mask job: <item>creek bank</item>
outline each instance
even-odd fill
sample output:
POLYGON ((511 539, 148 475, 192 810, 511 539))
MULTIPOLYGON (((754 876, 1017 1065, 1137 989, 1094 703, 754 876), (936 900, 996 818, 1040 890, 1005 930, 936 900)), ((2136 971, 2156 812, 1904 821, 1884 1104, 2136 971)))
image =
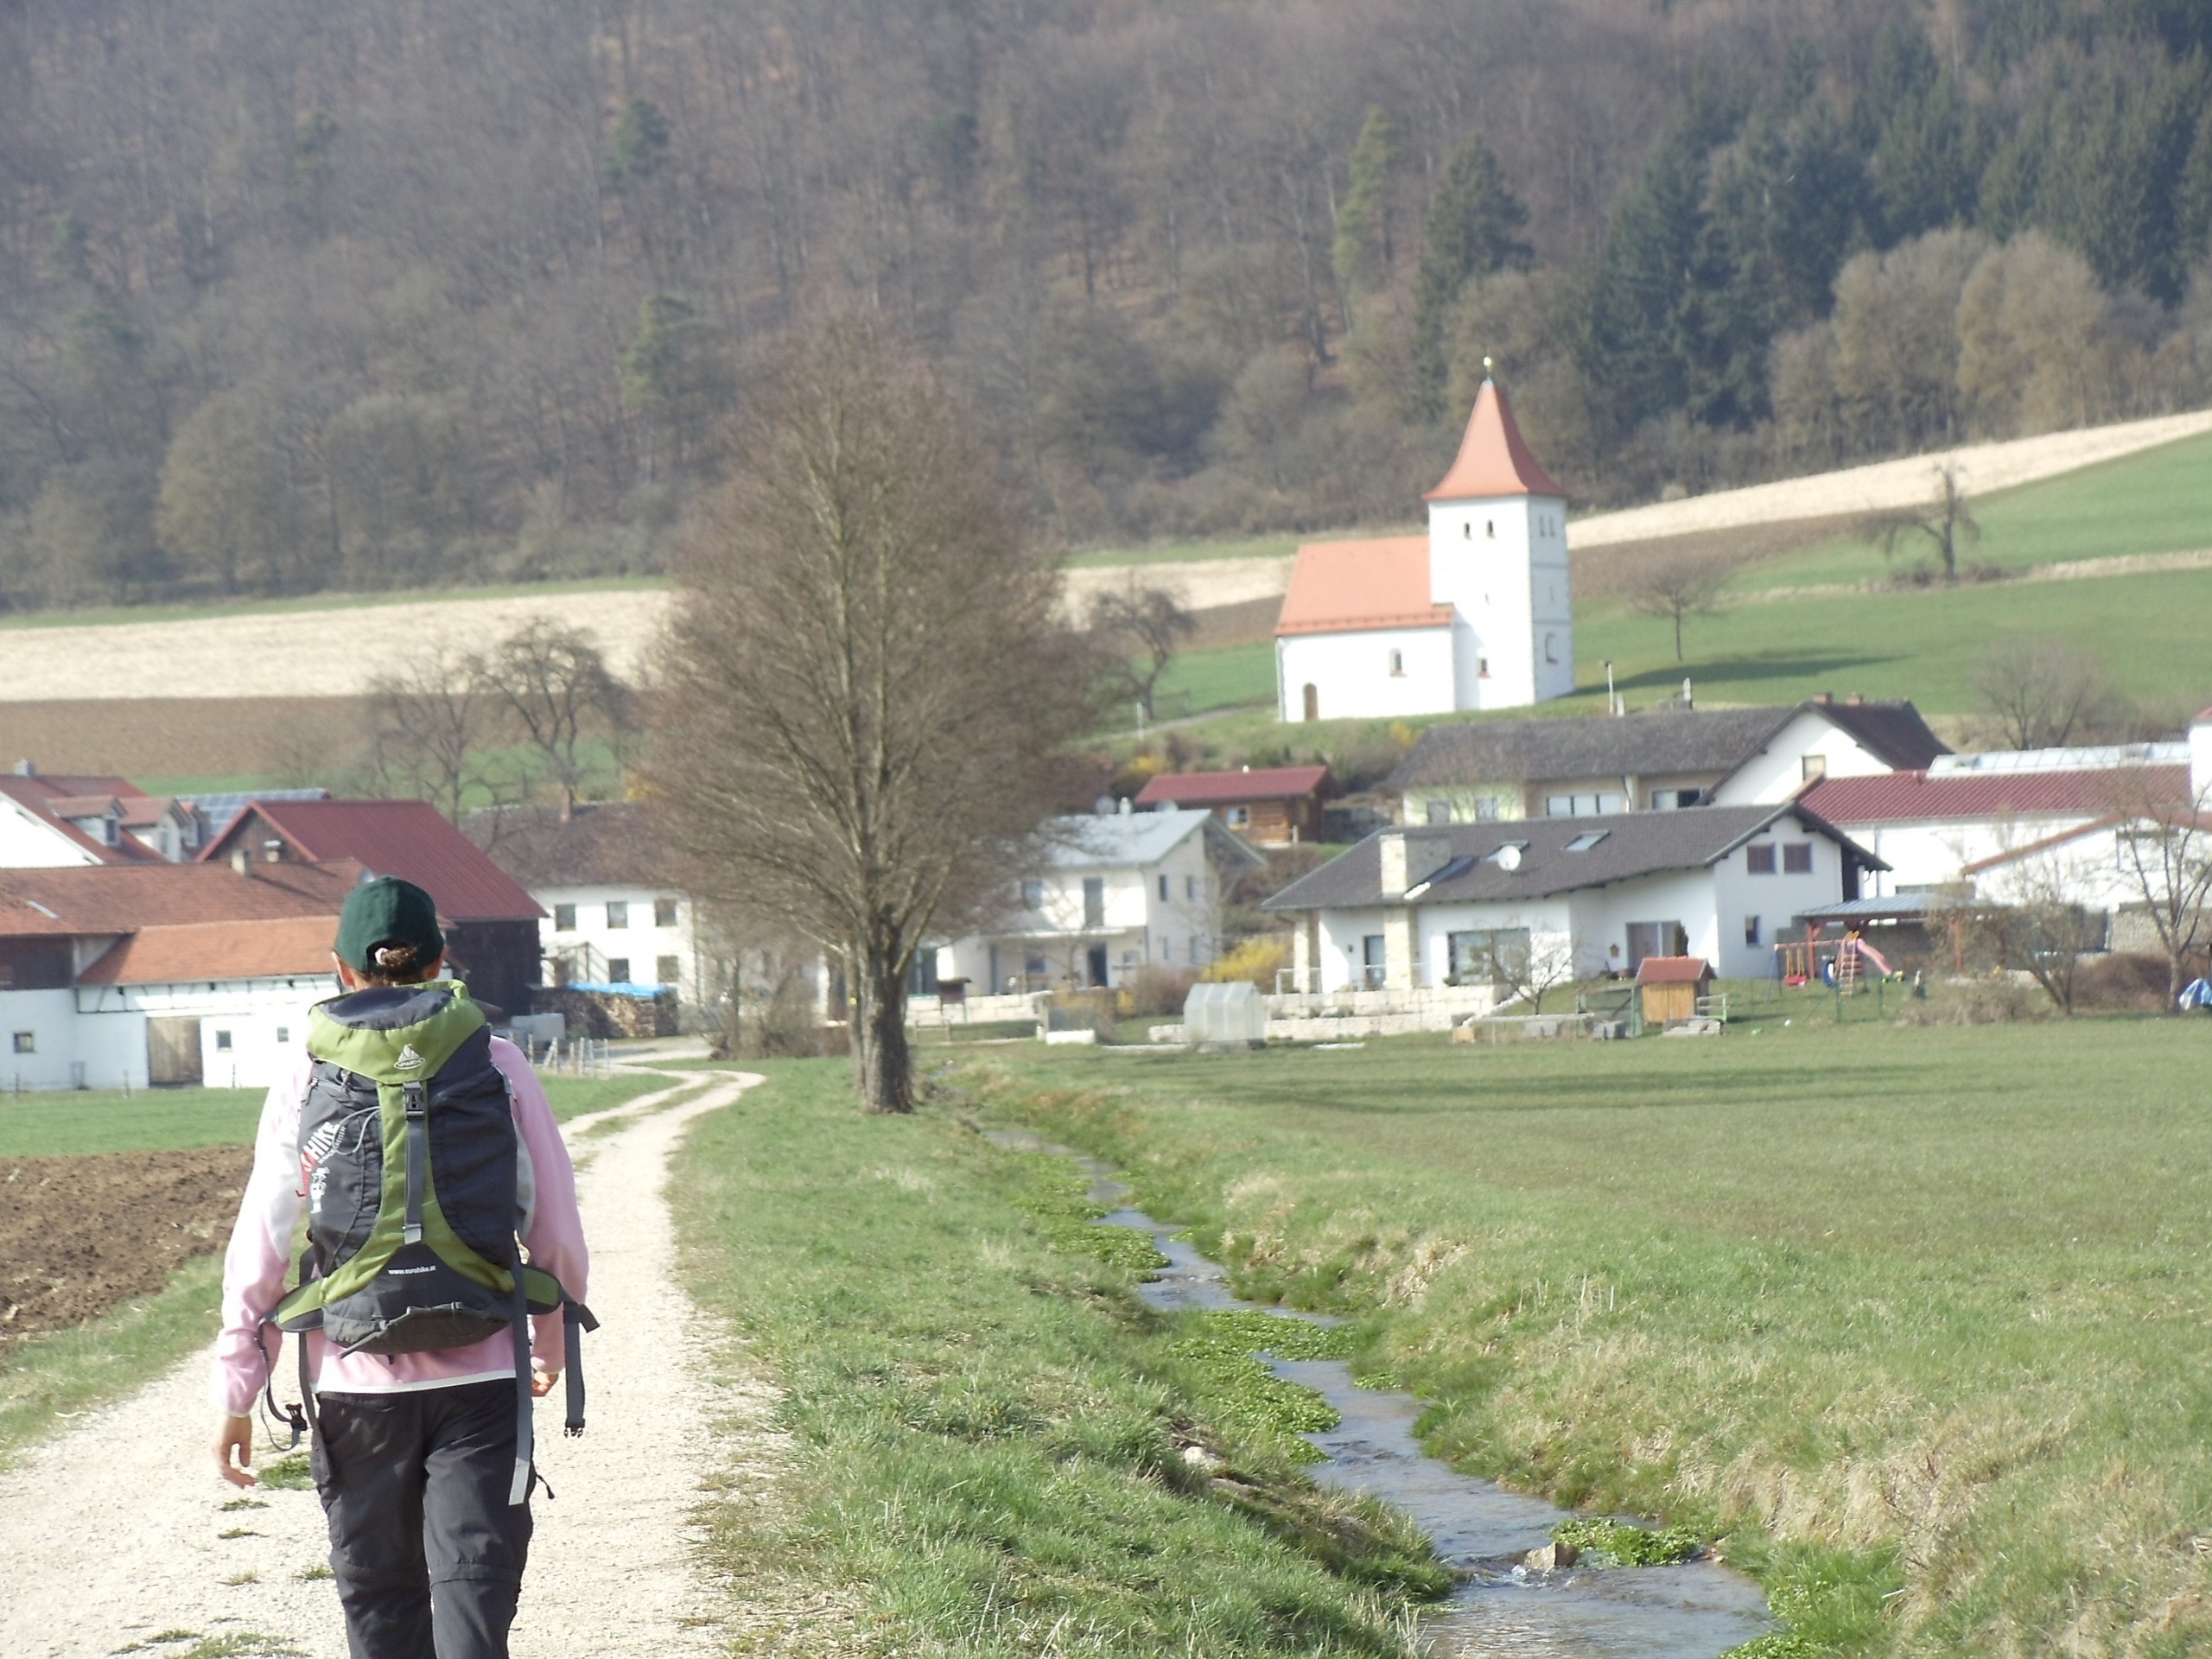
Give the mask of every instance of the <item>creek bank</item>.
MULTIPOLYGON (((1278 1358, 1263 1352, 1269 1371, 1326 1402, 1337 1421, 1303 1433, 1320 1458, 1308 1472, 1319 1485, 1382 1501, 1411 1517, 1459 1579, 1458 1589, 1422 1624, 1433 1653, 1508 1659, 1712 1659, 1776 1634, 1759 1587, 1704 1554, 1668 1565, 1593 1567, 1605 1554, 1677 1555, 1687 1541, 1572 1513, 1457 1471, 1422 1451, 1414 1431, 1425 1407, 1403 1391, 1360 1387, 1344 1358, 1278 1358)), ((1234 1296, 1222 1266, 1205 1257, 1175 1229, 1126 1204, 1130 1190, 1105 1163, 1020 1129, 986 1131, 994 1145, 1067 1157, 1091 1179, 1093 1202, 1109 1207, 1102 1222, 1147 1236, 1165 1262, 1137 1294, 1160 1312, 1261 1314, 1296 1328, 1341 1324, 1327 1316, 1264 1306, 1234 1296)), ((1306 1344, 1294 1339, 1279 1345, 1292 1352, 1306 1344)))

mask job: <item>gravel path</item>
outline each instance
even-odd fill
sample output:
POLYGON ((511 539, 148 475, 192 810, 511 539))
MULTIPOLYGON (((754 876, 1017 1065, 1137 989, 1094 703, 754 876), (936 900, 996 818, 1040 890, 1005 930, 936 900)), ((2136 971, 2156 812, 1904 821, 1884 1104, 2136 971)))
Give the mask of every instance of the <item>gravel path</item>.
MULTIPOLYGON (((697 1079, 563 1126, 580 1161, 582 1209, 594 1256, 590 1301, 605 1323, 584 1350, 591 1395, 589 1433, 576 1441, 560 1435, 558 1392, 539 1411, 540 1467, 561 1496, 535 1499, 537 1529, 512 1648, 517 1659, 585 1659, 597 1656, 705 1656, 741 1645, 834 1647, 850 1622, 844 1611, 773 1585, 734 1586, 709 1582, 695 1564, 702 1479, 722 1474, 735 1501, 770 1500, 785 1447, 769 1421, 774 1392, 758 1376, 706 1371, 710 1332, 670 1274, 674 1231, 661 1190, 670 1156, 695 1116, 734 1102, 755 1077, 715 1073, 701 1091, 672 1105, 697 1079)), ((0 1654, 14 1659, 104 1655, 159 1637, 261 1637, 275 1650, 343 1659, 346 1649, 337 1601, 322 1573, 327 1543, 313 1490, 255 1489, 242 1509, 207 1465, 207 1351, 200 1351, 129 1401, 92 1414, 64 1436, 25 1455, 0 1483, 0 1654)), ((276 1454, 257 1446, 255 1467, 265 1471, 276 1454)))

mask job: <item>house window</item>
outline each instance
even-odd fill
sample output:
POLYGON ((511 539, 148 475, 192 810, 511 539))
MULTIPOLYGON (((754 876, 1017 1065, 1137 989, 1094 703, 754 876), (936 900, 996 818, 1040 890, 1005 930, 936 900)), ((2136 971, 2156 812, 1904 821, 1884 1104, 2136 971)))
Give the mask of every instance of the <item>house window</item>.
POLYGON ((1813 847, 1809 842, 1784 844, 1783 848, 1783 872, 1789 874, 1809 874, 1813 868, 1813 847))
POLYGON ((1362 982, 1367 988, 1379 988, 1384 984, 1387 972, 1387 949, 1385 935, 1371 935, 1362 938, 1362 982))
POLYGON ((1601 791, 1594 793, 1551 796, 1547 798, 1546 815, 1549 817, 1600 816, 1617 814, 1624 810, 1624 798, 1619 792, 1601 791))
POLYGON ((1039 955, 1025 957, 1025 976, 1033 987, 1045 979, 1047 974, 1047 964, 1045 957, 1039 955))
POLYGON ((1238 829, 1247 828, 1250 822, 1250 809, 1244 806, 1232 806, 1227 809, 1226 822, 1230 827, 1238 829))
POLYGON ((1801 759, 1801 768, 1802 779, 1808 782, 1824 778, 1827 766, 1827 756, 1821 754, 1805 754, 1801 759))
POLYGON ((607 979, 610 983, 623 984, 630 982, 631 977, 629 958, 610 958, 607 962, 607 979))
POLYGON ((680 980, 680 958, 675 956, 664 955, 656 957, 656 982, 663 985, 675 985, 680 980))
POLYGON ((1500 820, 1503 816, 1501 803, 1494 797, 1481 797, 1477 799, 1475 806, 1475 817, 1478 822, 1495 822, 1500 820))
POLYGON ((215 1046, 219 1052, 227 1052, 232 1049, 232 1033, 227 1030, 218 1030, 215 1033, 215 1046))
POLYGON ((1432 824, 1449 824, 1452 818, 1452 809, 1448 803, 1441 800, 1432 800, 1426 804, 1426 821, 1432 824))
POLYGON ((1163 962, 1170 962, 1173 958, 1172 936, 1163 935, 1161 938, 1161 958, 1163 962))
POLYGON ((1579 833, 1565 844, 1563 850, 1578 853, 1590 850, 1599 845, 1610 832, 1602 830, 1579 833))
POLYGON ((1198 936, 1195 935, 1190 937, 1188 950, 1190 963, 1194 966, 1200 964, 1200 950, 1201 941, 1198 936))
POLYGON ((1544 652, 1545 661, 1548 664, 1557 664, 1559 660, 1556 650, 1556 634, 1548 632, 1544 637, 1544 652))
POLYGON ((1471 522, 1463 522, 1463 539, 1471 539, 1471 522))
POLYGON ((609 930, 626 929, 629 906, 626 901, 609 901, 606 906, 606 925, 609 930))
POLYGON ((18 1054, 34 1053, 36 1050, 35 1033, 32 1031, 18 1031, 13 1033, 13 1052, 18 1054))
POLYGON ((1486 537, 1494 538, 1496 534, 1494 520, 1485 520, 1485 532, 1486 537))
POLYGON ((1744 927, 1745 944, 1748 946, 1758 946, 1761 942, 1762 925, 1760 917, 1757 915, 1748 915, 1745 918, 1744 927))
POLYGON ((1157 877, 1157 888, 1159 899, 1162 903, 1169 902, 1171 896, 1171 878, 1169 874, 1163 873, 1157 877))
POLYGON ((1185 880, 1186 901, 1196 902, 1199 897, 1198 876, 1186 874, 1185 880))
POLYGON ((1104 879, 1100 877, 1090 877, 1084 880, 1084 924, 1086 928, 1096 928, 1104 925, 1105 912, 1104 879))
POLYGON ((1044 882, 1038 879, 1030 879, 1022 881, 1020 890, 1022 905, 1028 909, 1034 910, 1042 908, 1044 893, 1044 882))
POLYGON ((289 1027, 279 1025, 275 1030, 275 1041, 278 1046, 288 1045, 289 1040, 289 1027))
POLYGON ((1776 849, 1773 843, 1755 843, 1746 848, 1746 866, 1748 873, 1754 875, 1776 874, 1777 868, 1776 849))
POLYGON ((1702 799, 1702 790, 1697 787, 1672 790, 1656 790, 1652 792, 1651 805, 1654 810, 1676 810, 1695 806, 1702 799))
POLYGON ((569 932, 576 929, 576 906, 571 903, 556 905, 554 908, 554 928, 556 932, 569 932))
POLYGON ((1389 671, 1391 677, 1404 677, 1404 667, 1402 650, 1393 649, 1389 653, 1389 671))
POLYGON ((1524 970, 1529 949, 1529 931, 1524 928, 1454 931, 1446 934, 1449 982, 1457 985, 1505 985, 1524 970))
POLYGON ((677 925, 678 917, 677 900, 668 898, 662 898, 654 899, 654 926, 660 928, 671 928, 677 925))

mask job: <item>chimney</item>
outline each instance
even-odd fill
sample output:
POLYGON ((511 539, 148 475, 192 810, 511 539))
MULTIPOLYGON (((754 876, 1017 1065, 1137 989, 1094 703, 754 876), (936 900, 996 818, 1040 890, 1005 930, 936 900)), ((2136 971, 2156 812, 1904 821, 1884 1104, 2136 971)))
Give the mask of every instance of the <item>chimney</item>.
POLYGON ((13 770, 16 775, 22 777, 32 777, 37 775, 35 766, 33 761, 28 759, 22 759, 16 763, 13 770))
POLYGON ((232 868, 240 876, 249 880, 253 879, 253 872, 247 849, 242 842, 232 849, 229 860, 232 868))
POLYGON ((1832 704, 1834 700, 1831 693, 1824 691, 1815 696, 1811 700, 1815 706, 1827 707, 1832 704))
POLYGON ((1866 701, 1862 694, 1853 693, 1847 696, 1847 705, 1853 708, 1859 708, 1864 706, 1866 701))
POLYGON ((1132 798, 1122 797, 1118 803, 1118 815, 1122 816, 1131 816, 1133 810, 1132 798))
POLYGON ((1452 859, 1449 835, 1435 833, 1410 834, 1402 830, 1386 830, 1379 834, 1380 886, 1386 897, 1396 897, 1428 879, 1452 859))
POLYGON ((1681 690, 1681 705, 1686 709, 1693 709, 1694 706, 1693 683, 1689 677, 1684 677, 1681 690))

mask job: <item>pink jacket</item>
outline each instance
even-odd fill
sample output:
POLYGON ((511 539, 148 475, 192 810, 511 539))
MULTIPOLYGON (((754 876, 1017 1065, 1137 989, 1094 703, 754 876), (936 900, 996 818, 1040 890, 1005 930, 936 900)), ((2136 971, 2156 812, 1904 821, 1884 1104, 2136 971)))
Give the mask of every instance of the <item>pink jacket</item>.
MULTIPOLYGON (((304 1196, 297 1135, 313 1062, 302 1051, 296 1065, 267 1093, 259 1122, 253 1167, 225 1259, 222 1315, 212 1376, 213 1402, 226 1414, 249 1414, 268 1366, 258 1339, 264 1320, 283 1294, 304 1196)), ((532 1262, 553 1274, 572 1298, 585 1300, 588 1264, 569 1152, 529 1060, 513 1045, 496 1038, 490 1042, 493 1063, 505 1077, 520 1143, 518 1233, 532 1262)), ((318 1392, 365 1393, 424 1389, 515 1376, 512 1338, 503 1333, 463 1348, 389 1357, 336 1353, 318 1332, 308 1336, 318 1392)), ((563 1330, 557 1314, 533 1319, 533 1366, 558 1370, 565 1362, 563 1330)), ((277 1332, 268 1332, 268 1357, 276 1353, 277 1332)))

